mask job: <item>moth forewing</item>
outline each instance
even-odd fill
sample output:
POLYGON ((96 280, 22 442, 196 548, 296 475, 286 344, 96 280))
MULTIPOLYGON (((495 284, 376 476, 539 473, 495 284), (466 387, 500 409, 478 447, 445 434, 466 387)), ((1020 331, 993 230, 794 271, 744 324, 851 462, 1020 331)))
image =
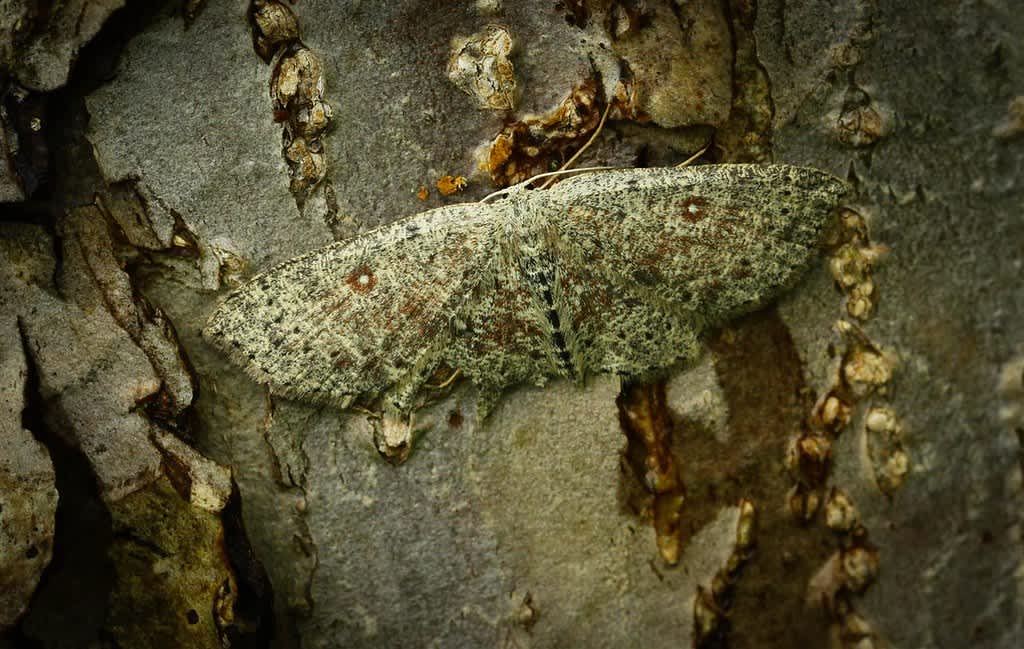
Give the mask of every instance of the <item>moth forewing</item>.
POLYGON ((431 354, 438 355, 450 331, 449 314, 460 311, 481 264, 475 257, 486 254, 495 224, 492 219, 482 219, 472 203, 435 209, 388 225, 346 242, 336 243, 286 262, 243 285, 227 297, 208 322, 205 334, 275 393, 292 398, 330 404, 344 403, 355 398, 375 399, 399 387, 410 393, 409 383, 427 380, 431 354))

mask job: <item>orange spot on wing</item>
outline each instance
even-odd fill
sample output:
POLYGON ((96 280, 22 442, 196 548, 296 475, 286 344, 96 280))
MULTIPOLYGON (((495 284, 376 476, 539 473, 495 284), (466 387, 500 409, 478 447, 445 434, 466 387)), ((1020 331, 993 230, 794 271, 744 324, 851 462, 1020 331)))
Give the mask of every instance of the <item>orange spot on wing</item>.
POLYGON ((377 279, 368 265, 364 264, 358 267, 347 276, 346 282, 353 292, 363 295, 368 294, 376 285, 377 279))
POLYGON ((685 220, 691 223, 695 223, 704 218, 705 214, 705 207, 707 203, 705 199, 695 196, 689 196, 682 201, 681 205, 682 215, 685 220))

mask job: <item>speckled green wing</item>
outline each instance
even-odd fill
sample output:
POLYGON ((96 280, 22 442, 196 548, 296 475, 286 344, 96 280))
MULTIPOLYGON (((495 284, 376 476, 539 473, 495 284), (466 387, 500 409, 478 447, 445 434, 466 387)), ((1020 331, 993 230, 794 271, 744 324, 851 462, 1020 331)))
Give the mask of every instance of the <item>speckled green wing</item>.
POLYGON ((497 236, 498 244, 480 274, 480 281, 459 315, 456 332, 444 355, 445 364, 457 368, 478 386, 478 415, 484 417, 506 387, 525 382, 541 384, 550 377, 564 374, 560 368, 556 348, 552 343, 554 332, 538 294, 536 280, 530 273, 531 268, 523 265, 522 236, 522 222, 514 210, 500 210, 501 233, 497 236))
POLYGON ((498 204, 464 204, 433 210, 295 259, 260 276, 230 295, 212 317, 205 334, 278 394, 345 407, 357 396, 383 397, 388 406, 406 415, 414 407, 418 390, 441 363, 460 370, 481 388, 482 416, 505 387, 525 381, 542 384, 551 375, 582 379, 591 371, 636 376, 698 355, 698 336, 708 328, 763 305, 793 283, 814 253, 824 224, 846 190, 845 184, 824 172, 781 165, 718 165, 678 169, 641 169, 588 174, 567 180, 546 192, 516 192, 498 204))
POLYGON ((549 238, 554 257, 560 259, 555 304, 564 339, 578 372, 606 371, 635 376, 698 356, 697 336, 707 329, 765 304, 793 284, 816 251, 822 229, 847 189, 843 182, 819 170, 778 165, 713 165, 700 167, 626 170, 586 175, 570 179, 534 199, 540 203, 527 229, 555 228, 549 238))
POLYGON ((389 394, 396 407, 410 409, 414 395, 436 366, 452 337, 454 320, 480 280, 479 276, 494 245, 494 208, 467 204, 436 209, 394 223, 347 242, 338 243, 289 261, 257 277, 228 296, 210 319, 204 334, 275 393, 291 398, 346 407, 357 396, 389 394))

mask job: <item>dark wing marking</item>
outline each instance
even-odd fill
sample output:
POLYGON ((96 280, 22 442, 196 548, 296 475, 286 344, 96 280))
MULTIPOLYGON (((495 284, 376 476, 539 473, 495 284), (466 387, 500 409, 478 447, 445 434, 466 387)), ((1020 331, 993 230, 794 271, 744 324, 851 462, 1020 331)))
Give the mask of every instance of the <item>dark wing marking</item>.
MULTIPOLYGON (((446 364, 459 368, 481 388, 481 400, 485 409, 505 386, 523 382, 543 383, 547 377, 564 373, 558 349, 553 345, 555 330, 550 320, 539 276, 547 266, 544 252, 533 249, 522 237, 533 238, 518 224, 507 224, 492 255, 481 270, 480 281, 458 315, 458 328, 444 357, 446 364)), ((505 214, 506 219, 517 218, 510 208, 505 214)))

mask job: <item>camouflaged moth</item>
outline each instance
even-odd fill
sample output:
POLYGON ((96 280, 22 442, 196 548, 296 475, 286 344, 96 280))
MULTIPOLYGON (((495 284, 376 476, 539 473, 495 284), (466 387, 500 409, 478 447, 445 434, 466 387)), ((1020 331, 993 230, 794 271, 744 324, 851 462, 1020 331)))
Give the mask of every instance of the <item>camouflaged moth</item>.
POLYGON ((401 456, 408 450, 409 420, 423 387, 439 368, 458 370, 479 388, 479 417, 484 418, 505 387, 522 382, 542 384, 550 377, 567 377, 580 382, 592 371, 638 377, 699 356, 701 334, 772 300, 795 282, 816 252, 822 229, 848 188, 843 181, 816 169, 789 166, 740 164, 593 172, 566 179, 547 191, 514 190, 500 202, 458 204, 426 211, 293 259, 252 279, 225 298, 206 326, 205 335, 277 395, 344 408, 358 403, 383 409, 382 453, 401 456))

